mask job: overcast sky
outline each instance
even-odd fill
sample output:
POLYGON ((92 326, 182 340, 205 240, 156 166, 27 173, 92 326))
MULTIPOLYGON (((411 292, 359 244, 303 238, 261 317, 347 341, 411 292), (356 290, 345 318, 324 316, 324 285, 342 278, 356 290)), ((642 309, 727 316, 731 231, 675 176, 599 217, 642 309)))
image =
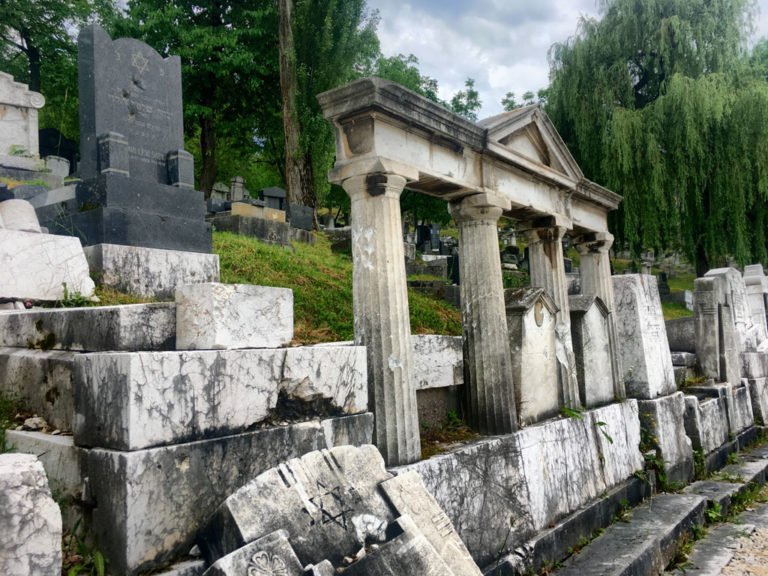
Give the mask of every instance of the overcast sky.
MULTIPOLYGON (((580 15, 597 16, 597 0, 368 0, 369 7, 380 11, 379 36, 383 53, 387 56, 413 54, 419 58, 421 73, 438 79, 440 88, 440 96, 446 99, 462 88, 466 77, 474 78, 483 103, 480 118, 501 112, 501 100, 508 91, 514 92, 518 99, 528 90, 535 92, 548 84, 547 51, 553 43, 563 41, 574 34, 580 15)), ((768 0, 759 0, 755 37, 768 36, 768 0)))

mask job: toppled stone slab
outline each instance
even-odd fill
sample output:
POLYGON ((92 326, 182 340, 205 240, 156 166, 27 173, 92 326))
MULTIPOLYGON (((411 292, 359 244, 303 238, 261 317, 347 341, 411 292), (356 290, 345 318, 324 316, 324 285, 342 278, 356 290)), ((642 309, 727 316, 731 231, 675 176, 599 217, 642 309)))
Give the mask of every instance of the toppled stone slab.
POLYGON ((462 385, 464 383, 462 337, 435 335, 413 335, 411 339, 413 348, 412 378, 418 390, 462 385))
POLYGON ((371 443, 374 419, 371 414, 359 415, 271 428, 226 437, 131 452, 94 449, 87 451, 83 474, 89 481, 93 531, 100 535, 100 548, 109 562, 113 576, 133 576, 165 565, 189 551, 197 534, 225 499, 254 478, 282 462, 309 452, 341 445, 359 445, 371 443))
POLYGON ((289 289, 239 284, 202 283, 179 287, 176 291, 177 314, 176 331, 176 342, 178 350, 210 349, 275 348, 288 344, 293 339, 294 327, 293 291, 289 289))
POLYGON ((61 573, 62 559, 61 547, 62 529, 61 513, 58 506, 52 498, 43 466, 35 456, 24 454, 0 454, 0 550, 0 572, 5 576, 57 576, 61 573))
POLYGON ((205 576, 223 576, 258 575, 301 576, 304 571, 289 542, 289 534, 284 530, 277 530, 251 542, 218 560, 205 572, 205 576))
POLYGON ((0 314, 0 346, 31 348, 46 350, 101 351, 136 351, 173 350, 175 346, 175 328, 176 306, 169 303, 155 303, 87 308, 51 309, 34 309, 0 314))
POLYGON ((521 542, 625 480, 643 468, 643 459, 639 451, 640 427, 635 399, 584 413, 581 418, 570 418, 546 422, 529 427, 512 435, 478 441, 450 452, 394 470, 399 474, 411 470, 420 474, 428 490, 451 521, 477 563, 483 567, 509 553, 521 542))
POLYGON ((8 397, 13 397, 28 410, 44 418, 52 428, 70 432, 74 426, 74 386, 73 382, 74 360, 77 353, 65 351, 46 351, 17 348, 0 348, 0 393, 8 397))
POLYGON ((629 522, 618 522, 609 527, 604 534, 581 551, 578 555, 574 555, 558 573, 564 576, 616 576, 630 574, 661 574, 674 556, 682 536, 690 533, 693 525, 703 525, 706 500, 702 497, 694 495, 661 494, 648 503, 635 509, 629 522))
POLYGON ((97 276, 99 284, 127 293, 154 298, 172 300, 177 287, 196 283, 219 282, 219 255, 113 244, 98 244, 84 248, 91 271, 97 276))
POLYGON ((0 299, 54 301, 64 299, 66 295, 92 296, 95 286, 89 275, 89 267, 78 238, 12 230, 0 227, 0 269, 4 272, 0 276, 0 299))
POLYGON ((682 391, 674 394, 653 400, 644 400, 638 402, 641 425, 645 428, 659 456, 663 461, 666 477, 669 482, 686 484, 693 478, 694 468, 692 443, 686 434, 684 425, 685 405, 684 397, 682 391))
MULTIPOLYGON (((480 572, 449 520, 426 490, 417 474, 411 472, 395 478, 385 470, 382 456, 374 446, 353 447, 345 446, 313 453, 285 462, 254 479, 224 502, 199 538, 200 549, 208 561, 237 567, 242 574, 243 561, 252 561, 258 552, 260 559, 278 557, 288 575, 299 575, 301 565, 327 563, 339 567, 355 560, 344 572, 352 574, 386 574, 399 575, 408 573, 480 576, 480 572), (367 545, 376 545, 365 553, 360 550, 367 545)), ((236 574, 231 569, 211 574, 236 574)))
POLYGON ((674 375, 666 329, 662 313, 656 278, 649 275, 622 275, 613 277, 615 296, 619 350, 622 360, 624 380, 628 396, 640 399, 651 399, 670 394, 676 391, 674 375))
POLYGON ((75 442, 80 446, 94 446, 124 450, 134 450, 232 433, 266 420, 276 410, 281 390, 290 397, 310 402, 325 400, 339 413, 356 414, 367 410, 367 385, 365 348, 351 347, 308 347, 272 350, 266 349, 249 350, 87 354, 78 356, 75 362, 77 380, 75 442))

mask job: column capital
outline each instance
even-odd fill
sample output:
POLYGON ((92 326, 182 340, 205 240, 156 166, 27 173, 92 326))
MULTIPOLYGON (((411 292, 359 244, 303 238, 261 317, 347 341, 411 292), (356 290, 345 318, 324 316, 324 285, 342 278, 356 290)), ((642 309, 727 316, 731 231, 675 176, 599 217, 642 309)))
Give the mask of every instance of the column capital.
POLYGON ((564 226, 549 226, 551 227, 531 228, 525 231, 525 232, 530 241, 562 241, 569 229, 564 226))
POLYGON ((329 171, 328 177, 330 182, 336 184, 346 187, 344 183, 349 179, 374 174, 398 175, 402 177, 407 181, 416 181, 419 177, 419 173, 417 169, 413 167, 394 160, 379 156, 368 157, 346 162, 337 163, 333 169, 329 171))
POLYGON ((479 193, 459 199, 449 204, 449 210, 451 214, 457 222, 480 221, 498 221, 504 211, 511 209, 511 201, 500 195, 489 193, 479 193))
POLYGON ((407 182, 405 177, 397 174, 378 172, 380 173, 372 173, 356 175, 346 179, 342 182, 342 186, 353 201, 359 198, 377 197, 381 196, 393 198, 399 198, 407 182))
POLYGON ((609 253, 614 241, 614 236, 607 232, 592 232, 580 236, 573 239, 572 243, 581 256, 591 253, 609 253))

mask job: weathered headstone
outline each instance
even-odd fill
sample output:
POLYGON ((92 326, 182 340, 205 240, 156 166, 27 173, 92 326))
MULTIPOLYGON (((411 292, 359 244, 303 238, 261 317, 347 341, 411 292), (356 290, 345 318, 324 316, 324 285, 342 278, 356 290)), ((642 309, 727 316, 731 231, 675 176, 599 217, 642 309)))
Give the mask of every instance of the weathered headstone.
POLYGON ((211 253, 210 225, 205 222, 206 207, 202 193, 194 190, 194 169, 192 155, 184 151, 180 59, 175 56, 164 58, 142 41, 126 38, 113 40, 96 24, 82 28, 78 41, 79 88, 80 96, 80 175, 83 180, 77 187, 77 210, 56 223, 55 233, 70 233, 79 236, 84 245, 113 244, 159 249, 211 253))
POLYGON ((589 409, 606 404, 615 400, 609 329, 608 309, 599 297, 571 296, 569 300, 573 342, 579 388, 582 404, 589 409))
POLYGON ((512 380, 515 384, 515 397, 519 422, 523 426, 557 415, 561 404, 558 381, 559 369, 557 358, 556 317, 558 309, 551 298, 543 288, 530 288, 505 291, 505 302, 509 343, 512 354, 512 380))
POLYGON ((758 328, 760 332, 759 340, 763 340, 768 337, 768 323, 766 315, 768 310, 768 277, 766 277, 761 264, 745 266, 743 277, 746 287, 748 304, 750 309, 752 321, 758 328))
POLYGON ((285 190, 277 187, 270 187, 262 190, 260 194, 261 199, 265 202, 267 207, 277 210, 286 210, 287 202, 286 200, 287 194, 285 190))
POLYGON ((628 396, 643 399, 652 399, 675 392, 676 388, 669 346, 655 277, 650 275, 620 275, 613 277, 615 296, 619 350, 622 360, 624 380, 628 396))
POLYGON ((33 160, 38 158, 39 151, 38 128, 38 110, 44 106, 45 100, 41 94, 29 90, 27 85, 13 81, 13 77, 0 71, 0 157, 10 157, 3 160, 22 160, 26 157, 33 160))
POLYGON ((314 211, 311 207, 297 204, 290 204, 290 224, 295 228, 306 230, 312 230, 314 225, 314 211))

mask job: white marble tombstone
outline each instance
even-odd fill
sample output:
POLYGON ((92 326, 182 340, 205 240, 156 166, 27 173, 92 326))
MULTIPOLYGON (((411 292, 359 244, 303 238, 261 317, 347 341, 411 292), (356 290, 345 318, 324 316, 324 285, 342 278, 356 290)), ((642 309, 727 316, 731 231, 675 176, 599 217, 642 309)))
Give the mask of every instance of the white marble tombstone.
POLYGON ((600 297, 578 296, 570 296, 569 301, 571 327, 579 388, 582 403, 587 409, 604 405, 614 401, 615 397, 609 331, 609 311, 600 297))
POLYGON ((0 71, 0 157, 7 156, 13 158, 25 156, 37 159, 39 154, 38 125, 38 110, 44 106, 45 100, 41 94, 29 90, 27 85, 13 81, 13 77, 0 71))
POLYGON ((757 326, 759 331, 759 340, 764 341, 768 336, 768 320, 766 316, 768 308, 768 278, 765 274, 761 264, 745 266, 743 277, 746 287, 748 305, 750 310, 753 324, 757 326))
POLYGON ((556 317, 558 309, 553 300, 543 288, 526 288, 505 291, 505 298, 509 343, 511 350, 516 403, 519 422, 522 427, 556 415, 559 411, 561 401, 558 384, 559 366, 557 358, 556 317))
POLYGON ((627 395, 634 398, 648 400, 674 393, 676 388, 671 357, 656 279, 653 275, 613 275, 619 350, 621 356, 627 395))

